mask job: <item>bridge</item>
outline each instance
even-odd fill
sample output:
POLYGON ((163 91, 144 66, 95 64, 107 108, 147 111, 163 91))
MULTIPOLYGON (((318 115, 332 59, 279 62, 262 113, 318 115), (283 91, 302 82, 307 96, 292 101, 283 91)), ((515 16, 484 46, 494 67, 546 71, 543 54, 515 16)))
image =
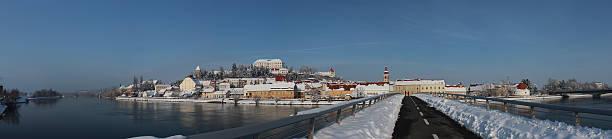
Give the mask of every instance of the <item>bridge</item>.
POLYGON ((602 94, 611 93, 612 93, 612 89, 604 89, 602 90, 588 90, 570 91, 571 90, 563 91, 553 91, 548 93, 548 94, 553 95, 560 95, 564 97, 564 98, 568 98, 569 96, 569 94, 589 94, 593 95, 593 98, 600 98, 602 94))
MULTIPOLYGON (((341 135, 354 134, 355 119, 360 128, 377 128, 372 126, 379 125, 393 127, 389 137, 394 139, 413 138, 431 138, 435 139, 444 138, 497 138, 505 136, 495 136, 501 134, 482 133, 478 130, 472 129, 487 126, 493 127, 498 126, 505 126, 509 124, 499 124, 500 119, 504 123, 504 119, 528 126, 529 130, 548 129, 552 126, 580 126, 587 124, 584 119, 600 122, 607 122, 612 124, 612 110, 572 107, 501 99, 497 98, 443 93, 429 93, 416 96, 404 96, 397 93, 388 93, 340 103, 326 107, 318 108, 314 111, 296 114, 282 119, 256 124, 187 136, 187 138, 304 138, 313 139, 321 133, 330 133, 329 127, 350 128, 346 130, 331 130, 332 134, 336 133, 341 135), (366 122, 355 118, 356 113, 363 115, 374 115, 369 109, 381 109, 375 106, 381 102, 396 102, 402 101, 396 106, 400 107, 395 124, 385 124, 378 119, 366 122), (516 120, 524 120, 529 118, 507 118, 512 115, 528 117, 532 119, 536 119, 536 112, 543 114, 553 111, 567 111, 572 121, 562 121, 570 125, 551 124, 533 127, 534 124, 545 124, 545 120, 535 121, 529 120, 520 122, 516 120), (458 115, 471 115, 472 118, 460 118, 462 121, 438 108, 439 105, 458 106, 479 108, 479 111, 469 111, 452 108, 446 108, 446 110, 454 110, 463 113, 458 115), (473 119, 474 115, 485 114, 482 112, 491 113, 509 113, 509 115, 484 116, 490 119, 482 119, 485 125, 475 126, 467 126, 464 119, 473 119), (431 98, 446 100, 452 100, 436 104, 431 98), (495 108, 499 111, 491 111, 495 108), (343 125, 344 127, 335 125, 343 125), (401 96, 401 99, 396 98, 401 96)), ((526 131, 511 131, 522 128, 510 127, 501 127, 500 133, 509 134, 513 132, 526 138, 538 138, 540 134, 534 133, 523 136, 526 131)), ((561 127, 550 131, 564 132, 572 137, 585 138, 584 134, 572 133, 577 131, 566 131, 574 128, 561 127)), ((354 136, 345 138, 357 138, 354 136)), ((369 138, 360 136, 359 138, 369 138)), ((375 132, 381 131, 377 129, 375 132)), ((342 136, 334 136, 337 138, 342 136)))

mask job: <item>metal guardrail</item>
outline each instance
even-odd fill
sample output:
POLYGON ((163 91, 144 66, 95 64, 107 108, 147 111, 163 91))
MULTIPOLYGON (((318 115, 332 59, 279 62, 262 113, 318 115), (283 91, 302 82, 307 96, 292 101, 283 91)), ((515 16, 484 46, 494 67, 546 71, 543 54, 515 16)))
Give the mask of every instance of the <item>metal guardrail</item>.
POLYGON ((598 109, 591 108, 573 107, 555 105, 549 104, 535 103, 519 101, 501 99, 497 98, 477 96, 464 95, 460 94, 438 93, 430 93, 435 96, 451 98, 459 99, 463 99, 467 102, 470 98, 475 105, 477 99, 481 99, 486 101, 486 105, 487 109, 490 109, 489 101, 502 102, 504 105, 504 111, 508 113, 508 104, 514 104, 526 106, 530 106, 530 112, 531 118, 535 118, 535 107, 548 109, 559 110, 565 111, 574 112, 575 119, 576 121, 576 125, 579 126, 580 124, 579 113, 586 113, 598 115, 612 116, 612 110, 598 109))
POLYGON ((256 124, 244 126, 228 129, 199 134, 188 136, 188 138, 197 138, 199 139, 210 138, 265 138, 267 137, 261 137, 262 133, 287 126, 301 122, 308 121, 308 131, 307 135, 309 139, 312 139, 315 131, 316 122, 316 118, 322 117, 323 115, 335 113, 335 122, 340 123, 342 113, 344 109, 352 109, 351 115, 354 114, 358 105, 361 105, 361 109, 371 105, 391 96, 399 94, 400 93, 387 93, 350 101, 347 103, 335 104, 338 106, 332 105, 329 106, 334 106, 318 112, 306 114, 290 116, 285 118, 280 119, 263 123, 256 124))

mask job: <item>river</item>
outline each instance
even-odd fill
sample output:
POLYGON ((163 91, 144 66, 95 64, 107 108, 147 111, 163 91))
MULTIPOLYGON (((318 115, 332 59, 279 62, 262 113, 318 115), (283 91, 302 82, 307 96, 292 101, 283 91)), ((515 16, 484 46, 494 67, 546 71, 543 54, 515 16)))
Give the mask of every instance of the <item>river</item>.
POLYGON ((294 112, 319 107, 311 106, 262 105, 258 106, 252 105, 235 105, 204 103, 179 103, 145 102, 118 101, 86 97, 79 98, 66 98, 55 100, 44 100, 32 101, 6 113, 0 121, 0 138, 107 138, 123 138, 150 135, 160 137, 166 137, 174 135, 189 135, 225 129, 269 121, 286 117, 294 112))

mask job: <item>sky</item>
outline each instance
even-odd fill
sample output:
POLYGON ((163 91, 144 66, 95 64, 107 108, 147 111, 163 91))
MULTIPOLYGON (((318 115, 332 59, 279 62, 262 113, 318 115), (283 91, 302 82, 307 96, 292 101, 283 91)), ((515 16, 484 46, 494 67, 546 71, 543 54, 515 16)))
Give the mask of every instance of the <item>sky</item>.
POLYGON ((0 76, 6 88, 16 88, 27 91, 49 88, 67 92, 116 86, 130 83, 133 77, 143 75, 145 79, 156 79, 167 81, 182 79, 198 65, 205 69, 216 69, 220 66, 230 67, 233 62, 247 65, 260 58, 281 58, 288 66, 297 68, 303 65, 313 66, 323 71, 333 67, 337 74, 347 80, 370 81, 382 80, 383 67, 388 64, 392 80, 412 78, 426 78, 445 79, 447 84, 500 82, 508 77, 515 83, 526 77, 542 86, 549 78, 560 79, 576 78, 581 81, 600 81, 612 84, 612 45, 612 1, 607 0, 571 1, 564 0, 520 1, 448 1, 426 0, 403 1, 327 0, 291 1, 283 0, 222 0, 216 1, 194 0, 171 1, 145 0, 58 0, 54 1, 16 0, 0 0, 0 76))

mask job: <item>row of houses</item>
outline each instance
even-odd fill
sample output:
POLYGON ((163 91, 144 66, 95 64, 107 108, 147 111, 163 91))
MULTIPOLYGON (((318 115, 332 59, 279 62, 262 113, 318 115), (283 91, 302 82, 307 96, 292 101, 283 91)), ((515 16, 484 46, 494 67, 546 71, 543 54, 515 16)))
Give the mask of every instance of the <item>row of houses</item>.
MULTIPOLYGON (((369 96, 392 92, 402 93, 406 95, 410 95, 418 93, 431 93, 429 92, 443 93, 482 95, 486 92, 498 92, 502 89, 511 90, 511 95, 529 95, 530 93, 525 84, 505 84, 501 85, 491 84, 474 84, 467 87, 461 84, 453 85, 447 85, 443 79, 410 79, 391 81, 387 65, 383 73, 382 82, 362 82, 340 81, 332 82, 324 81, 297 81, 287 82, 284 74, 285 70, 282 60, 278 59, 261 59, 254 62, 252 66, 259 67, 265 67, 275 74, 275 78, 250 78, 232 77, 219 80, 199 80, 191 76, 184 78, 178 86, 174 86, 159 84, 155 81, 147 81, 141 84, 150 86, 146 88, 155 88, 142 92, 138 92, 143 96, 190 96, 195 95, 205 98, 234 97, 251 98, 276 98, 285 99, 318 97, 338 99, 342 99, 369 96)), ((328 72, 317 72, 316 75, 335 77, 335 71, 331 67, 328 72)), ((122 86, 120 90, 126 92, 132 92, 133 86, 122 86)), ((200 67, 196 67, 196 74, 200 67)), ((488 94, 494 96, 498 94, 488 94)))
POLYGON ((522 83, 517 83, 495 84, 470 84, 469 88, 468 89, 469 94, 473 95, 482 96, 503 96, 507 95, 518 96, 527 96, 531 95, 531 91, 529 89, 527 85, 521 82, 522 83))

